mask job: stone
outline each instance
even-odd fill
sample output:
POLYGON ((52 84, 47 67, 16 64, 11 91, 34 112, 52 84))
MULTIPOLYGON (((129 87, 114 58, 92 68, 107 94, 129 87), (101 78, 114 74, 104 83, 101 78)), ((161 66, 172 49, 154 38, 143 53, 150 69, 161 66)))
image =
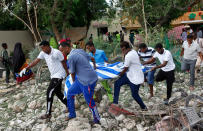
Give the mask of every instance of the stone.
POLYGON ((36 107, 36 103, 37 104, 36 100, 32 101, 28 106, 28 108, 33 109, 37 108, 36 107))
POLYGON ((0 100, 0 104, 1 104, 9 99, 7 98, 3 98, 1 99, 0 100))
POLYGON ((102 127, 100 126, 102 125, 95 124, 91 131, 103 131, 102 127))
POLYGON ((117 121, 123 121, 125 118, 126 117, 122 114, 117 117, 116 118, 117 121))
POLYGON ((26 105, 26 103, 22 101, 16 101, 13 105, 12 109, 16 112, 21 112, 25 109, 26 105))
POLYGON ((19 100, 25 96, 21 93, 20 93, 14 96, 13 97, 17 100, 19 100))
POLYGON ((80 130, 85 131, 90 131, 91 129, 91 127, 89 123, 82 122, 78 120, 73 119, 69 121, 68 126, 65 130, 66 131, 82 131, 80 130))
POLYGON ((136 126, 138 131, 144 131, 144 129, 142 125, 141 124, 137 124, 136 126))
POLYGON ((130 130, 130 129, 134 129, 132 128, 136 126, 134 125, 136 125, 134 120, 130 121, 129 122, 125 124, 125 127, 130 130))

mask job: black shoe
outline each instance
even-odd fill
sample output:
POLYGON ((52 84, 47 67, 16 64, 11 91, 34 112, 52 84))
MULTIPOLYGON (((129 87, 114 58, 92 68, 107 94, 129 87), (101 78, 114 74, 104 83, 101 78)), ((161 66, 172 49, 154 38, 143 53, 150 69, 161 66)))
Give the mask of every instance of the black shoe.
POLYGON ((101 125, 100 121, 95 121, 97 122, 93 121, 89 121, 89 123, 91 126, 95 126, 93 125, 97 124, 101 125))
POLYGON ((165 99, 163 102, 163 104, 168 105, 169 105, 169 99, 165 99))

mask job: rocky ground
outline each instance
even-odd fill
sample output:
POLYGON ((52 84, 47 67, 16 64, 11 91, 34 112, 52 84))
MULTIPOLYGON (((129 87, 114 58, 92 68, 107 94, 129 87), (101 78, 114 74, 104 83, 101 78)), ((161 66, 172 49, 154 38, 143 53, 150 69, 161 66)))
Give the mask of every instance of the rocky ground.
MULTIPOLYGON (((142 113, 138 105, 131 96, 130 88, 126 86, 122 87, 120 94, 119 105, 129 111, 134 112, 139 115, 134 116, 130 116, 123 114, 116 116, 108 112, 109 103, 107 95, 103 93, 103 98, 101 102, 97 104, 99 112, 101 116, 101 125, 94 125, 92 128, 88 122, 91 118, 92 120, 91 114, 84 100, 83 96, 77 97, 77 100, 75 102, 77 110, 77 118, 70 120, 69 122, 65 121, 65 118, 68 114, 63 113, 65 107, 56 97, 54 98, 53 109, 52 117, 50 121, 40 120, 39 117, 46 112, 46 90, 49 82, 44 82, 35 86, 35 79, 26 82, 21 85, 15 85, 15 83, 11 83, 7 86, 1 79, 0 84, 0 130, 14 131, 17 130, 50 131, 101 131, 105 130, 112 131, 112 130, 119 131, 137 131, 155 130, 155 124, 162 119, 160 113, 167 111, 171 106, 163 105, 163 100, 166 96, 166 86, 164 82, 160 83, 156 83, 154 88, 155 96, 148 100, 149 92, 148 88, 146 84, 140 88, 140 94, 143 99, 149 110, 142 113)), ((196 87, 194 91, 190 92, 187 84, 189 81, 189 75, 181 73, 176 73, 176 81, 173 87, 173 94, 171 100, 172 101, 176 98, 181 97, 181 91, 178 89, 183 89, 186 93, 191 94, 195 94, 203 97, 203 75, 199 74, 198 78, 195 83, 196 87)), ((97 88, 102 87, 98 82, 97 88)), ((203 109, 200 105, 200 107, 203 112, 203 109)), ((111 80, 111 85, 113 82, 111 80)))

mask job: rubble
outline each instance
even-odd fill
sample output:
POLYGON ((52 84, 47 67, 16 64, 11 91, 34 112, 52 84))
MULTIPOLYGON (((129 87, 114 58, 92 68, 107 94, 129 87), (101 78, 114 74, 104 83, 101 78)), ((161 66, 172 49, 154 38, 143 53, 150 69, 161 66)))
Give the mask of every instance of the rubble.
MULTIPOLYGON (((163 100, 166 96, 166 86, 165 82, 155 83, 154 88, 154 97, 148 99, 149 92, 149 88, 147 84, 144 86, 140 87, 140 95, 144 102, 148 106, 148 111, 141 111, 140 106, 132 99, 130 88, 126 86, 121 87, 119 99, 119 103, 120 104, 116 105, 118 110, 118 114, 114 115, 109 110, 111 104, 108 99, 108 96, 104 93, 100 102, 101 103, 97 103, 97 107, 100 114, 101 119, 100 121, 101 125, 97 125, 91 126, 88 121, 93 119, 90 111, 85 101, 83 96, 76 96, 75 104, 77 117, 73 119, 68 122, 64 120, 68 115, 63 112, 66 108, 55 96, 54 99, 52 117, 50 121, 40 120, 39 117, 46 112, 46 93, 47 87, 49 84, 48 80, 38 85, 35 85, 35 80, 30 80, 25 82, 20 85, 15 85, 15 83, 11 83, 7 86, 1 79, 0 82, 1 83, 0 90, 0 130, 30 130, 53 131, 57 130, 60 131, 93 131, 116 130, 121 131, 136 130, 141 131, 156 130, 156 123, 162 120, 164 115, 170 115, 170 110, 182 107, 184 107, 184 98, 189 95, 194 94, 203 97, 203 80, 198 79, 195 82, 196 87, 194 91, 190 92, 188 87, 187 82, 189 82, 189 74, 183 75, 183 73, 176 73, 176 82, 174 83, 172 96, 169 102, 171 106, 166 106, 163 104, 163 100), (180 80, 182 80, 183 76, 184 76, 184 82, 180 80)), ((200 111, 203 114, 202 104, 197 106, 199 112, 200 111)), ((113 86, 114 79, 113 81, 109 81, 110 85, 113 86)), ((188 105, 193 105, 195 101, 191 101, 188 105)), ((96 88, 101 88, 99 81, 96 88)))

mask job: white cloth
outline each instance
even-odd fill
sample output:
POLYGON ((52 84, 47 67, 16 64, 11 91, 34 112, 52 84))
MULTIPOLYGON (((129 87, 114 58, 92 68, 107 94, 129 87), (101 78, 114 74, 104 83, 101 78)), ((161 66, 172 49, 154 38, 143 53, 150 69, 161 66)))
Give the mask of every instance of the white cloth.
POLYGON ((132 81, 132 83, 137 85, 140 84, 144 82, 144 76, 141 65, 139 57, 136 51, 134 50, 130 50, 132 51, 129 51, 125 57, 124 66, 124 67, 128 67, 127 76, 131 83, 132 81))
POLYGON ((38 59, 45 59, 46 62, 51 75, 51 78, 58 78, 60 79, 65 78, 66 74, 65 70, 61 62, 64 60, 64 56, 63 55, 59 50, 51 48, 51 53, 49 54, 47 54, 44 52, 42 50, 38 56, 38 59))
POLYGON ((186 41, 184 41, 182 47, 183 49, 184 47, 184 53, 183 57, 184 59, 193 60, 197 59, 198 55, 198 52, 202 52, 201 51, 199 44, 197 44, 197 41, 193 41, 191 45, 189 46, 188 42, 186 41))
POLYGON ((173 61, 173 58, 170 52, 171 51, 169 51, 165 49, 164 50, 163 54, 159 54, 158 52, 155 53, 153 57, 156 58, 158 58, 161 64, 163 64, 164 61, 168 61, 167 62, 166 66, 162 67, 161 69, 166 72, 170 71, 175 69, 175 65, 173 61))

